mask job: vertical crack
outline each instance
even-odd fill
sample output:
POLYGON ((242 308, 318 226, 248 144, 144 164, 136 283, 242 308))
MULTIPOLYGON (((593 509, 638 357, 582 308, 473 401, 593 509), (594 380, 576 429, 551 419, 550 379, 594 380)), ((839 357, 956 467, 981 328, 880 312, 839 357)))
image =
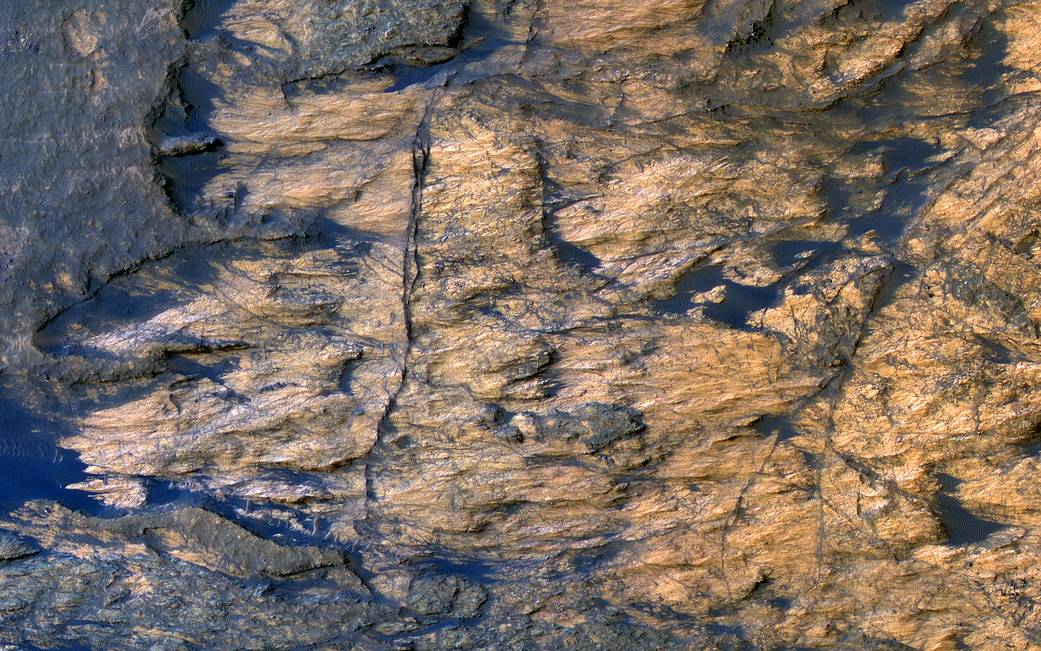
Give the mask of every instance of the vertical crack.
MULTIPOLYGON (((417 243, 418 226, 422 208, 423 185, 428 168, 430 148, 429 121, 438 95, 435 91, 428 101, 413 137, 412 144, 413 180, 411 206, 404 244, 402 267, 402 308, 404 335, 404 349, 402 353, 401 367, 397 385, 389 396, 378 425, 373 450, 379 447, 388 431, 393 428, 390 419, 407 379, 409 358, 411 353, 413 336, 412 297, 419 274, 417 243)), ((375 499, 373 465, 371 460, 365 465, 365 520, 370 516, 369 506, 375 499)))

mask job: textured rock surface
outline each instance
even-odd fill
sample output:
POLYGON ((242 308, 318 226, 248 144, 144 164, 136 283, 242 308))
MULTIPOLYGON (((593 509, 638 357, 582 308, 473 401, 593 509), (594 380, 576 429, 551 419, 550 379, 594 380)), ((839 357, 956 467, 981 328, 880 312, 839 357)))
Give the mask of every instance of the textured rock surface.
POLYGON ((1041 512, 1037 482, 1041 418, 1041 102, 1041 4, 1030 0, 470 0, 62 0, 12 0, 0 6, 0 147, 1 457, 13 476, 0 525, 0 644, 49 648, 787 648, 1041 649, 1041 512))

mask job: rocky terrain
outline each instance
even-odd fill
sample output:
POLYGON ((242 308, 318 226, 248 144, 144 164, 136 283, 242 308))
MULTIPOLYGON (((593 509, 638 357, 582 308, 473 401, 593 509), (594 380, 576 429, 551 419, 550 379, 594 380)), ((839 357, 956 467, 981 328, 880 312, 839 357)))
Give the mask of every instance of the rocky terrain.
POLYGON ((0 4, 0 444, 0 649, 1041 649, 1041 25, 1041 1, 1025 0, 10 0, 0 4))

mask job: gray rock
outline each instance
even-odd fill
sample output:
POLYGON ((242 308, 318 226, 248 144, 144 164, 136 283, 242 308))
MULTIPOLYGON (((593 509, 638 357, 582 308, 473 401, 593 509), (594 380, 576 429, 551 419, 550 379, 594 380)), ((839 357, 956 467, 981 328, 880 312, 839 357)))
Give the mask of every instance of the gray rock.
POLYGON ((16 536, 4 533, 0 533, 0 561, 8 561, 20 559, 36 554, 39 550, 27 542, 16 536))

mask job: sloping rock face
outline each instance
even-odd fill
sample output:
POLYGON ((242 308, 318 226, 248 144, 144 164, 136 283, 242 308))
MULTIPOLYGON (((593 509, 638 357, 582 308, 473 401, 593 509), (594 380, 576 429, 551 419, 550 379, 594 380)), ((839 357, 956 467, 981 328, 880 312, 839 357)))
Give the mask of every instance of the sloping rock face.
POLYGON ((158 0, 9 0, 0 7, 0 303, 0 462, 12 471, 0 524, 0 643, 14 648, 711 649, 1041 649, 1041 432, 1041 3, 1030 0, 158 0))

